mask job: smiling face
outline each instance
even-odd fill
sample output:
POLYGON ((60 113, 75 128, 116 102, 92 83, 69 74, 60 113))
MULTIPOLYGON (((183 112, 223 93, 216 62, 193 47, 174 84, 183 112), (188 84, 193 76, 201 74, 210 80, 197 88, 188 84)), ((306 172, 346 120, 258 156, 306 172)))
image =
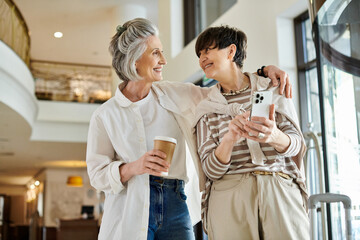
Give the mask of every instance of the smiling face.
POLYGON ((219 73, 227 74, 230 77, 229 67, 233 69, 234 65, 229 63, 235 63, 238 69, 242 70, 246 56, 247 38, 245 34, 241 30, 227 26, 221 26, 219 27, 212 27, 208 28, 199 35, 196 41, 195 48, 195 52, 199 58, 199 64, 204 71, 207 77, 216 79, 216 80, 220 81, 219 77, 223 77, 219 73))
POLYGON ((152 82, 158 81, 162 80, 162 67, 166 64, 166 60, 163 54, 162 45, 160 39, 156 36, 150 36, 147 41, 147 48, 143 54, 136 62, 136 68, 138 73, 144 80, 152 82))
POLYGON ((208 79, 209 78, 219 80, 223 74, 223 73, 227 72, 229 68, 232 61, 230 60, 233 58, 229 58, 229 47, 221 49, 217 48, 216 47, 215 49, 214 44, 200 51, 199 52, 199 64, 208 79))

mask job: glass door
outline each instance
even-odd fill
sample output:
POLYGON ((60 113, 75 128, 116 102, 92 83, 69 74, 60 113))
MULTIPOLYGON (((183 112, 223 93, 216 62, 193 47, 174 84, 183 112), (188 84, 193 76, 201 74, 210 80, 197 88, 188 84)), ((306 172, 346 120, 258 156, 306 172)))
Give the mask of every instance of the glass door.
MULTIPOLYGON (((328 0, 323 3, 314 20, 313 29, 317 46, 318 72, 322 122, 323 145, 327 179, 327 192, 345 194, 352 199, 352 239, 360 239, 360 143, 360 23, 360 0, 328 0)), ((345 239, 345 213, 342 204, 329 204, 330 228, 329 239, 345 239)))

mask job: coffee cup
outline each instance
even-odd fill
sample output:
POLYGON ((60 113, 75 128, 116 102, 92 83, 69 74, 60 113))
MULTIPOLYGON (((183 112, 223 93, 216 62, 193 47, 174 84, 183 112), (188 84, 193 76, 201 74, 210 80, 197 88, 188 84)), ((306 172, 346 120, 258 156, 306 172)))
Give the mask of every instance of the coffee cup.
MULTIPOLYGON (((154 139, 154 149, 159 150, 165 153, 166 155, 165 161, 166 160, 170 165, 171 163, 176 145, 177 144, 177 140, 174 138, 163 136, 156 136, 154 139)), ((162 172, 163 177, 164 176, 168 176, 168 172, 162 172)))

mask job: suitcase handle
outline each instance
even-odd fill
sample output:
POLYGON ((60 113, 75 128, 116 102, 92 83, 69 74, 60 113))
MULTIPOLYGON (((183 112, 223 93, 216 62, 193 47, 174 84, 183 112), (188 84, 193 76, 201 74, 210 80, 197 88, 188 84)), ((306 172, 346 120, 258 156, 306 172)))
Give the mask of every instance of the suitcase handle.
POLYGON ((340 194, 326 193, 324 194, 315 194, 310 196, 309 201, 309 208, 312 209, 316 208, 317 203, 322 202, 330 203, 335 202, 342 202, 344 206, 345 209, 351 209, 351 200, 348 196, 340 194))
POLYGON ((316 233, 312 230, 316 223, 315 221, 316 211, 316 207, 317 203, 322 202, 328 203, 341 202, 343 203, 345 209, 345 213, 346 235, 346 239, 352 239, 351 218, 351 200, 348 196, 340 194, 326 193, 322 194, 315 194, 310 196, 308 201, 309 205, 309 208, 311 212, 311 234, 314 240, 315 238, 316 233))

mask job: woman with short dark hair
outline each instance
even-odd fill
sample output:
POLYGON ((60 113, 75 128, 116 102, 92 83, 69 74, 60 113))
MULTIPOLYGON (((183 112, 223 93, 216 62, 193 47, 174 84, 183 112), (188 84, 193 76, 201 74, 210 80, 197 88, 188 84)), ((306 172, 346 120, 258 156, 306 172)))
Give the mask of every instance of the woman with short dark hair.
POLYGON ((261 80, 259 76, 242 71, 243 64, 246 57, 247 36, 241 31, 227 26, 207 28, 197 39, 195 50, 199 59, 199 63, 207 78, 218 80, 218 84, 212 87, 207 97, 198 104, 196 112, 197 117, 195 122, 199 155, 203 172, 206 177, 206 188, 202 201, 202 215, 205 229, 211 239, 309 239, 309 222, 306 210, 307 199, 305 182, 300 170, 305 149, 304 141, 292 101, 278 94, 274 87, 261 80), (273 95, 269 118, 252 116, 250 122, 251 99, 255 97, 254 91, 270 90, 273 95))

